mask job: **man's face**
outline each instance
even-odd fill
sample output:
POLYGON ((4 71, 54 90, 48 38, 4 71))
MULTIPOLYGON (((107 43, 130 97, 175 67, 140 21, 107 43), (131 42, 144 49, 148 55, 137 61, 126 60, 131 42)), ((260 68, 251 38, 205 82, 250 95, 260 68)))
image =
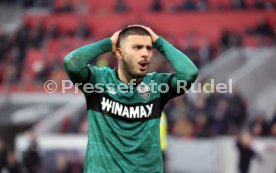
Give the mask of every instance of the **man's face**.
POLYGON ((144 77, 147 73, 149 66, 150 60, 152 56, 152 41, 150 36, 132 35, 130 35, 123 39, 122 39, 120 43, 121 47, 119 48, 120 52, 117 56, 119 59, 119 63, 121 67, 125 71, 132 77, 135 78, 140 78, 144 77))

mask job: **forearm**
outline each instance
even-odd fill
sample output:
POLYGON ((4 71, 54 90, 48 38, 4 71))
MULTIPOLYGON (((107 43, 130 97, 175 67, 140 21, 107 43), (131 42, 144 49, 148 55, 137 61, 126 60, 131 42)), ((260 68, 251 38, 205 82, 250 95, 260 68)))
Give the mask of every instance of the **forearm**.
POLYGON ((187 87, 190 87, 191 83, 192 83, 196 80, 198 73, 198 69, 188 57, 169 43, 165 40, 163 38, 159 37, 156 42, 155 45, 156 49, 161 53, 162 53, 167 60, 171 65, 173 68, 175 72, 175 74, 172 80, 172 85, 174 88, 177 84, 178 79, 179 80, 183 80, 187 82, 187 87))
POLYGON ((89 70, 87 66, 93 59, 102 54, 108 52, 112 50, 112 44, 111 39, 107 38, 100 41, 96 42, 92 44, 86 45, 75 50, 69 53, 64 59, 64 67, 70 79, 75 83, 80 83, 86 81, 89 76, 90 71, 89 70))

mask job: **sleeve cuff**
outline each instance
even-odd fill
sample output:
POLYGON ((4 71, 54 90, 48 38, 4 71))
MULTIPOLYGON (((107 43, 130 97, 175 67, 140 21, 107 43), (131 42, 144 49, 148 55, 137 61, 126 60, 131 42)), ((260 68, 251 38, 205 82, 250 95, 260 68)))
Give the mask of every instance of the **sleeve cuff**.
POLYGON ((112 51, 112 40, 110 38, 106 38, 100 41, 100 43, 101 47, 105 48, 105 52, 109 52, 112 51))
POLYGON ((161 47, 163 43, 164 38, 160 36, 159 36, 157 40, 156 41, 153 46, 155 46, 153 47, 159 50, 161 47))

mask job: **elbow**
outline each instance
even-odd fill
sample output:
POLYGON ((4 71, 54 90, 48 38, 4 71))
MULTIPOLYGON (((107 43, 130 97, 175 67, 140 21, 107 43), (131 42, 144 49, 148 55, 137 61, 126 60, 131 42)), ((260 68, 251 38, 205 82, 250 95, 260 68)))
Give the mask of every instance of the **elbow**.
POLYGON ((184 72, 184 71, 177 73, 176 72, 176 77, 178 80, 182 80, 186 81, 190 86, 197 78, 199 73, 199 71, 196 67, 191 70, 187 71, 184 72))
POLYGON ((197 67, 196 67, 192 70, 191 70, 188 76, 189 76, 187 80, 189 83, 193 83, 197 78, 199 73, 199 71, 197 67))
POLYGON ((74 58, 74 56, 70 54, 69 54, 65 56, 64 59, 64 65, 70 64, 70 63, 74 58))
POLYGON ((75 64, 75 62, 78 56, 78 52, 75 50, 67 54, 64 58, 64 65, 65 67, 69 66, 73 66, 71 65, 75 64))
POLYGON ((74 62, 73 62, 75 58, 75 56, 71 54, 68 54, 68 55, 64 57, 64 69, 65 67, 66 71, 71 71, 69 70, 74 69, 74 62))
POLYGON ((65 69, 68 65, 70 60, 66 55, 63 60, 64 67, 65 69))

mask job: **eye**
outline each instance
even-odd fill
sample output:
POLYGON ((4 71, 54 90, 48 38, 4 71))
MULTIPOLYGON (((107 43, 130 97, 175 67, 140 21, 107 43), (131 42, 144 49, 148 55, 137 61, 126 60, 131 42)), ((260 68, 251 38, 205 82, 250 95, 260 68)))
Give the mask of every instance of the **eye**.
POLYGON ((144 47, 141 45, 137 45, 133 46, 133 49, 142 49, 144 47))
POLYGON ((152 47, 148 46, 147 49, 149 51, 153 50, 152 49, 152 47))

